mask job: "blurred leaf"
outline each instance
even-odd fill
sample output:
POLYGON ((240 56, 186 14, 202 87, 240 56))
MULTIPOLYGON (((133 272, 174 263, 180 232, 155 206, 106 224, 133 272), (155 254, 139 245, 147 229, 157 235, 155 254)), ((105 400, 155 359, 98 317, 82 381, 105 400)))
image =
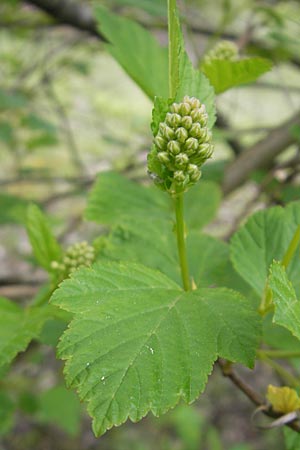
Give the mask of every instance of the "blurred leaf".
POLYGON ((28 207, 30 203, 28 200, 12 195, 4 193, 0 193, 0 224, 8 224, 13 223, 20 224, 24 224, 26 220, 26 212, 28 207))
POLYGON ((86 210, 85 215, 87 219, 110 226, 121 224, 124 217, 166 217, 166 212, 164 212, 168 199, 159 192, 157 188, 147 188, 135 183, 116 173, 112 172, 100 173, 90 193, 86 210))
POLYGON ((40 265, 49 272, 52 272, 51 265, 51 261, 59 261, 62 256, 62 250, 51 230, 47 218, 36 205, 32 204, 28 207, 27 214, 26 227, 30 242, 35 256, 40 265))
POLYGON ((56 135, 47 133, 43 133, 36 137, 31 137, 31 138, 27 140, 25 144, 28 150, 33 150, 41 148, 41 147, 45 147, 57 145, 58 141, 56 135))
POLYGON ((300 448, 300 435, 294 431, 286 427, 285 426, 283 432, 284 430, 285 446, 285 450, 299 450, 300 448))
POLYGON ((15 411, 15 405, 13 401, 11 400, 10 396, 3 391, 0 391, 0 436, 4 435, 10 431, 11 431, 15 421, 14 415, 15 411))
POLYGON ((111 13, 103 7, 97 6, 95 14, 100 30, 111 44, 106 44, 106 48, 122 67, 125 71, 152 100, 156 96, 168 97, 168 52, 166 48, 161 47, 152 34, 136 23, 130 20, 111 13))
POLYGON ((201 414, 199 410, 195 407, 191 405, 179 405, 175 410, 170 413, 166 419, 166 422, 169 423, 175 427, 176 433, 180 438, 183 444, 184 450, 199 450, 200 446, 202 431, 204 424, 204 418, 201 414))
POLYGON ((8 92, 0 88, 0 110, 21 108, 27 105, 27 101, 26 97, 22 94, 17 92, 8 92))
POLYGON ((22 308, 7 299, 0 297, 0 366, 10 363, 17 354, 18 353, 25 350, 32 339, 37 338, 38 335, 45 321, 51 316, 52 308, 48 307, 38 308, 22 308))
POLYGON ((67 325, 66 321, 60 320, 56 318, 47 321, 44 325, 40 333, 38 340, 43 344, 55 347, 57 346, 59 339, 65 330, 67 326, 67 325))
POLYGON ((0 140, 8 145, 12 144, 12 143, 14 139, 13 129, 9 122, 5 122, 1 121, 0 124, 0 140))
POLYGON ((220 436, 217 429, 213 427, 209 427, 208 431, 206 436, 207 446, 210 450, 223 450, 223 448, 220 436))
POLYGON ((37 416, 40 421, 46 423, 52 423, 72 436, 78 435, 80 428, 81 407, 78 398, 74 392, 68 390, 62 385, 58 385, 39 395, 39 409, 37 413, 37 416))
POLYGON ((167 4, 166 0, 114 0, 114 3, 118 5, 126 5, 136 7, 144 10, 150 14, 154 15, 155 16, 160 16, 165 17, 167 14, 167 4))
POLYGON ((272 63, 268 59, 258 58, 248 58, 237 61, 233 61, 217 59, 214 59, 208 62, 202 63, 202 69, 214 88, 217 95, 233 87, 252 82, 256 80, 257 78, 271 69, 272 63))
MULTIPOLYGON (((85 215, 87 219, 110 226, 117 225, 122 225, 125 218, 135 219, 140 218, 146 221, 157 219, 160 220, 164 219, 169 221, 173 221, 173 206, 168 195, 154 187, 145 187, 133 182, 118 174, 113 172, 108 172, 104 173, 100 173, 90 193, 85 215)), ((188 229, 199 229, 209 222, 214 218, 220 203, 221 195, 220 189, 215 183, 201 181, 188 192, 185 197, 187 205, 186 210, 186 220, 188 229)))
POLYGON ((56 129, 56 127, 50 122, 34 114, 30 114, 22 118, 21 124, 26 127, 32 130, 36 131, 45 131, 51 134, 51 133, 55 133, 56 129))

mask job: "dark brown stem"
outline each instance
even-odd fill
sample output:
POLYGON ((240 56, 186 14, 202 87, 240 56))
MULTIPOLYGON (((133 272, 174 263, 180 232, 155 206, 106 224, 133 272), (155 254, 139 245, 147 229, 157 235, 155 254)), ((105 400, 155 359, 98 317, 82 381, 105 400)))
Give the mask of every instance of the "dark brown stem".
MULTIPOLYGON (((232 383, 241 391, 245 394, 252 403, 258 407, 266 406, 266 409, 261 410, 263 414, 269 417, 277 419, 282 415, 275 412, 270 408, 268 408, 266 404, 265 399, 243 380, 235 371, 231 363, 225 360, 219 359, 218 364, 220 367, 223 375, 231 380, 232 383)), ((285 424, 285 425, 300 434, 300 424, 295 421, 285 424)))

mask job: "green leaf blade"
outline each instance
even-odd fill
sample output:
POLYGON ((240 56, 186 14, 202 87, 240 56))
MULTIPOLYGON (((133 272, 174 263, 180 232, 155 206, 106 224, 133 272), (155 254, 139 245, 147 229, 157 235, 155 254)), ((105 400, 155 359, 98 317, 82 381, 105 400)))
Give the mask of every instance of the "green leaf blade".
POLYGON ((119 425, 129 418, 135 422, 151 411, 158 416, 176 405, 181 398, 188 402, 193 401, 204 388, 218 354, 248 365, 253 365, 260 327, 258 317, 242 296, 226 289, 203 289, 187 293, 180 289, 178 285, 162 274, 137 264, 98 263, 91 269, 78 271, 71 279, 64 282, 54 294, 52 300, 56 305, 75 313, 75 317, 59 346, 59 357, 66 359, 65 374, 68 385, 77 388, 81 399, 88 402, 88 411, 94 419, 94 431, 98 436, 114 425, 119 425))
POLYGON ((254 58, 247 58, 237 61, 233 61, 218 59, 214 59, 209 62, 202 65, 202 70, 214 88, 217 95, 233 87, 249 83, 254 81, 263 74, 269 71, 272 67, 271 61, 263 58, 256 57, 254 58))
POLYGON ((113 14, 103 7, 97 6, 95 11, 95 15, 100 30, 110 43, 105 46, 111 54, 122 67, 125 71, 138 85, 145 93, 148 97, 152 99, 156 96, 168 97, 168 53, 166 48, 161 47, 153 35, 148 31, 136 23, 128 19, 113 14))
POLYGON ((273 321, 278 324, 288 329, 296 337, 300 340, 300 303, 297 298, 295 291, 292 284, 289 280, 283 266, 279 262, 274 262, 270 269, 270 273, 269 284, 273 294, 273 300, 275 307, 275 311, 273 321))
POLYGON ((32 339, 37 338, 40 331, 45 322, 49 317, 50 312, 49 312, 48 308, 32 308, 24 309, 4 298, 0 298, 0 367, 10 363, 18 353, 24 351, 32 339))
POLYGON ((39 208, 36 205, 32 204, 28 207, 26 225, 29 238, 35 257, 42 267, 49 272, 51 272, 51 261, 59 261, 62 256, 62 250, 52 232, 45 216, 39 208))

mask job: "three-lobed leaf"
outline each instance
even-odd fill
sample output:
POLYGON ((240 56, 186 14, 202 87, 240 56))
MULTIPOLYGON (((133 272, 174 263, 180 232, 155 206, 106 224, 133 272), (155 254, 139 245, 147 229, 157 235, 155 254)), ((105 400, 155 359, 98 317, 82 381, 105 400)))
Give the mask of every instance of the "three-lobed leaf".
POLYGON ((247 58, 236 61, 232 61, 221 59, 213 59, 208 62, 204 62, 201 68, 215 90, 216 94, 219 94, 233 87, 252 82, 254 81, 263 74, 269 71, 272 67, 271 61, 258 57, 251 58, 247 58))
POLYGON ((100 435, 114 425, 119 425, 129 418, 135 422, 151 411, 158 416, 176 405, 181 398, 188 402, 193 401, 204 388, 217 355, 251 366, 253 365, 260 327, 258 316, 245 299, 233 291, 222 289, 201 289, 189 292, 183 291, 178 285, 161 273, 137 264, 97 263, 93 268, 78 271, 55 292, 52 298, 53 303, 73 313, 74 318, 61 340, 58 351, 60 357, 66 360, 65 374, 68 385, 76 388, 81 399, 88 402, 88 410, 94 420, 93 426, 96 434, 100 435))

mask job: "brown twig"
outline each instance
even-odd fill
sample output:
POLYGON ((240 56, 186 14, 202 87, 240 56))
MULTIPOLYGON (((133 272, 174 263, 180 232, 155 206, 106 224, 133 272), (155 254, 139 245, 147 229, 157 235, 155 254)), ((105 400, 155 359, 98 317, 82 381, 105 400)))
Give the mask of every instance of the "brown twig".
MULTIPOLYGON (((262 407, 266 406, 267 408, 261 409, 262 413, 269 417, 276 419, 282 416, 277 413, 270 408, 268 408, 266 404, 265 399, 243 380, 235 371, 232 366, 232 364, 225 360, 219 359, 218 364, 222 372, 223 376, 229 378, 234 385, 242 392, 243 392, 252 403, 258 407, 262 407)), ((300 433, 300 424, 295 421, 285 424, 285 425, 293 430, 298 433, 300 433)))

